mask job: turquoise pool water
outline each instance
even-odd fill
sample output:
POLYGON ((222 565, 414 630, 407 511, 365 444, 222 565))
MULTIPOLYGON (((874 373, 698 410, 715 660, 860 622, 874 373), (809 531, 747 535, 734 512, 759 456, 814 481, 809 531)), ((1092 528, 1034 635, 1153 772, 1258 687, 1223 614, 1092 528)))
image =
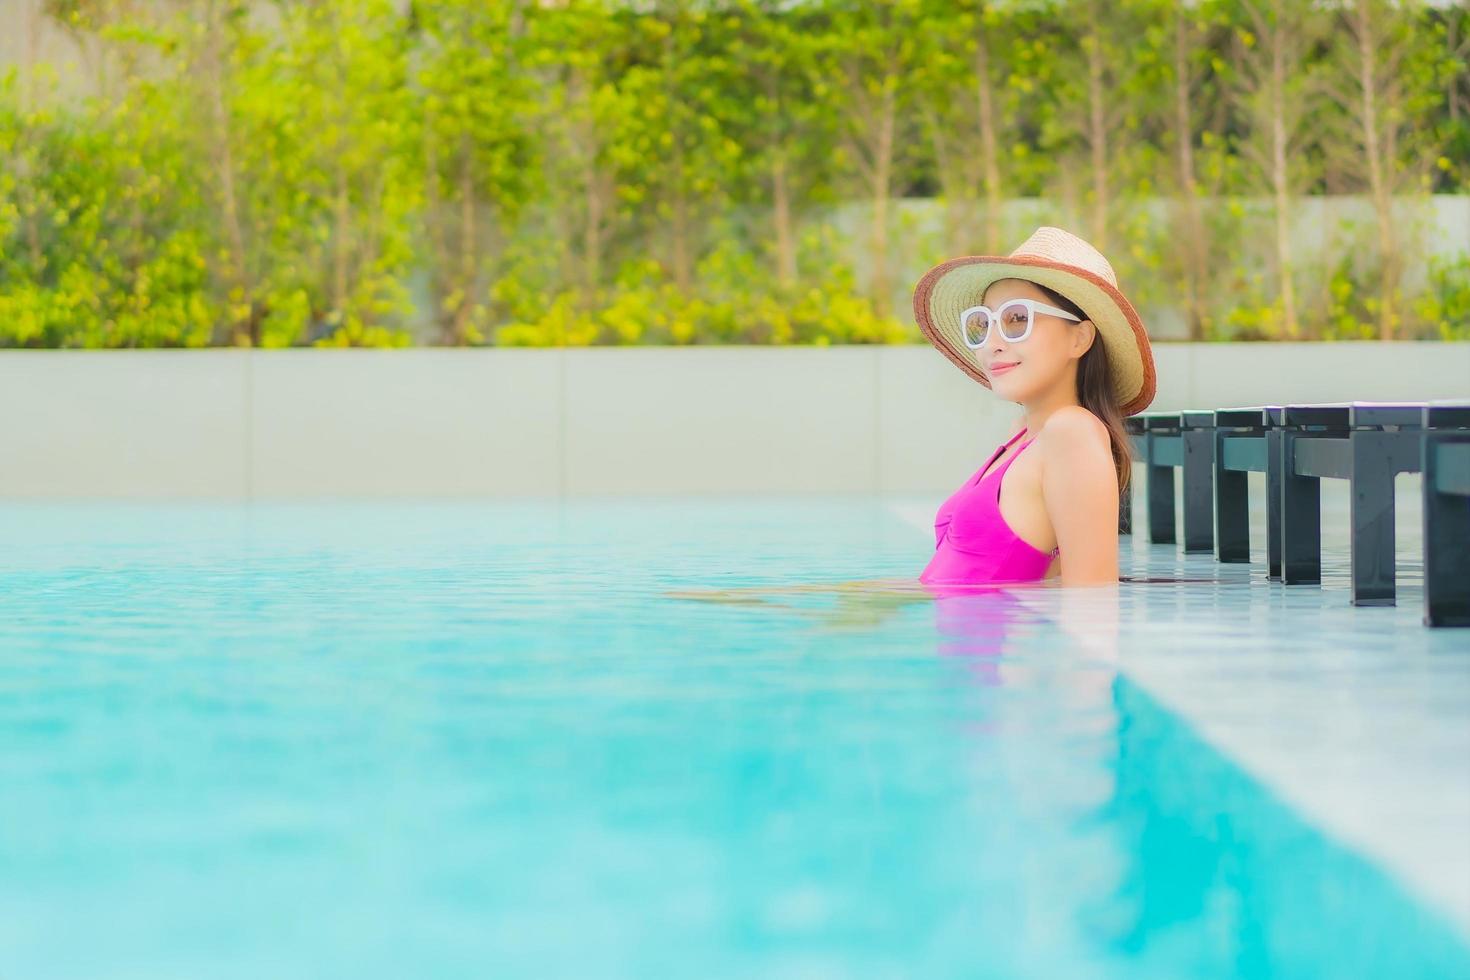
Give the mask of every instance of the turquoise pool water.
POLYGON ((901 604, 805 595, 787 604, 712 604, 663 596, 665 590, 917 575, 925 543, 876 501, 642 499, 558 504, 67 505, 0 508, 0 977, 912 977, 1470 976, 1466 939, 1377 868, 1319 833, 1058 624, 1006 591, 901 604))

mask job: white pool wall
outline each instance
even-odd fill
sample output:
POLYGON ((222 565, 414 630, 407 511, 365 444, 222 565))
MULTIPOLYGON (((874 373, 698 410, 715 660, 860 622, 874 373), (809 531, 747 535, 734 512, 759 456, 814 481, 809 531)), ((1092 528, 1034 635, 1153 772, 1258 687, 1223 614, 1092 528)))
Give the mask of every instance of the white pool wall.
MULTIPOLYGON (((975 383, 928 346, 507 349, 0 351, 0 498, 242 498, 802 493, 925 494, 946 491, 977 468, 1020 411, 975 383)), ((1156 344, 1158 395, 1150 411, 1291 402, 1470 398, 1470 343, 1156 344)))

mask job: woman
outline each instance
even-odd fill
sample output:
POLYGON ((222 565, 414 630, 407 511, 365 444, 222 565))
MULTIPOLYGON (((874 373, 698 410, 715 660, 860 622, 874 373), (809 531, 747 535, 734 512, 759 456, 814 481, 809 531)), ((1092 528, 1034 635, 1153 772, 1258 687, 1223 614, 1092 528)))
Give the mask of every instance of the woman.
POLYGON ((1154 398, 1156 378, 1149 340, 1134 306, 1118 288, 1111 264, 1086 241, 1059 228, 1042 226, 1008 256, 966 256, 930 268, 916 285, 912 299, 922 334, 967 375, 1023 409, 1008 438, 981 468, 941 505, 935 519, 936 549, 917 580, 875 580, 787 587, 720 590, 720 594, 881 590, 932 595, 1002 584, 1055 582, 1068 587, 1117 583, 1119 498, 1130 480, 1131 452, 1121 419, 1144 409, 1154 398))
POLYGON ((1131 452, 1121 418, 1144 409, 1154 397, 1155 375, 1149 342, 1135 308, 1118 289, 1110 263, 1087 242, 1059 228, 1041 227, 1008 257, 964 257, 940 264, 920 279, 914 294, 915 314, 926 337, 963 371, 1024 410, 1007 440, 980 471, 945 501, 936 517, 936 551, 919 579, 925 583, 958 585, 1059 579, 1063 586, 1117 583, 1118 506, 1131 473, 1131 452))

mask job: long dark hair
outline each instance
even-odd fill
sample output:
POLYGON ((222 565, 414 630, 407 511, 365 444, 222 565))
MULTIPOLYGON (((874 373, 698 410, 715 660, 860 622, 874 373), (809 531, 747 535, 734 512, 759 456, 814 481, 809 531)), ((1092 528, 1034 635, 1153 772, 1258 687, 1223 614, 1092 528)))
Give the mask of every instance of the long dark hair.
MULTIPOLYGON (((1120 495, 1126 490, 1131 480, 1133 453, 1130 440, 1124 429, 1122 411, 1110 379, 1108 357, 1101 332, 1097 332, 1089 349, 1080 359, 1077 375, 1077 396, 1079 403, 1090 411, 1104 423, 1108 431, 1120 495)), ((1070 300, 1045 286, 1033 283, 1047 296, 1050 302, 1082 319, 1091 319, 1084 311, 1070 300)))

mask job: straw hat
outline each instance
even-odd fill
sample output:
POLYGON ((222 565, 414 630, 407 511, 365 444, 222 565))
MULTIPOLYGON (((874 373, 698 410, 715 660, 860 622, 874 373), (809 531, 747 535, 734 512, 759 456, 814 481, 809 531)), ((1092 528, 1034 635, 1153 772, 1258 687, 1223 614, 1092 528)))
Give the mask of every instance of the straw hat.
POLYGON ((1089 243, 1058 227, 1042 226, 1008 256, 966 256, 945 261, 926 272, 916 284, 912 300, 918 325, 930 342, 969 376, 990 388, 974 351, 965 344, 960 329, 960 312, 979 302, 989 284, 1004 278, 1020 278, 1045 286, 1075 303, 1094 323, 1105 346, 1114 387, 1123 415, 1133 415, 1145 409, 1155 397, 1156 377, 1150 342, 1136 309, 1117 287, 1115 272, 1107 260, 1089 243))

